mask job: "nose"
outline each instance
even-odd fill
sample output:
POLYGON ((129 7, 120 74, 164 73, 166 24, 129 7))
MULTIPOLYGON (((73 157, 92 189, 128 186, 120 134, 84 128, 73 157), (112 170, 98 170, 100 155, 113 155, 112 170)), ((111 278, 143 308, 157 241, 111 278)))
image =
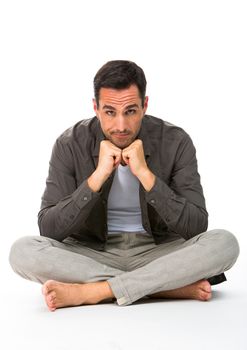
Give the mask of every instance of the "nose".
POLYGON ((120 114, 120 115, 117 116, 116 121, 116 126, 115 124, 116 129, 120 132, 123 132, 126 128, 126 120, 124 116, 120 114))

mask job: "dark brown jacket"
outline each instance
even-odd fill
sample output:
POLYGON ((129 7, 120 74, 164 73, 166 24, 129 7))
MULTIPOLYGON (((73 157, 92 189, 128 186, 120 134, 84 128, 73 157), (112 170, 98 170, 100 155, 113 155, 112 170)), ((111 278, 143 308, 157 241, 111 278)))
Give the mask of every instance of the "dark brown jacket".
MULTIPOLYGON (((53 148, 46 186, 42 199, 41 209, 38 215, 38 221, 41 235, 61 241, 70 236, 75 237, 89 246, 103 250, 107 237, 107 201, 113 178, 114 172, 104 184, 99 192, 95 193, 87 186, 87 179, 97 167, 100 143, 104 138, 98 119, 94 118, 83 120, 67 130, 58 138, 53 148)), ((156 244, 182 237, 186 240, 198 234, 207 230, 208 218, 203 193, 197 168, 196 152, 193 144, 187 133, 182 129, 153 116, 145 115, 143 119, 141 129, 138 136, 143 142, 145 156, 148 167, 156 175, 156 180, 152 189, 147 193, 141 184, 139 192, 143 228, 153 236, 156 244)))

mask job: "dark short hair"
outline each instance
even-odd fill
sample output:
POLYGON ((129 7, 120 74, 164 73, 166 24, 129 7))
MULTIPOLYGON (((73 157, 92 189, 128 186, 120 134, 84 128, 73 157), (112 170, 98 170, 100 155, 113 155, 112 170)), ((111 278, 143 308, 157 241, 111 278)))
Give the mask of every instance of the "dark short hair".
POLYGON ((136 85, 138 88, 140 97, 142 101, 142 108, 144 105, 146 90, 146 80, 145 75, 142 69, 135 63, 131 61, 123 60, 114 60, 108 62, 101 67, 96 74, 94 78, 94 94, 97 105, 99 108, 99 96, 101 88, 124 89, 129 87, 132 85, 136 85))

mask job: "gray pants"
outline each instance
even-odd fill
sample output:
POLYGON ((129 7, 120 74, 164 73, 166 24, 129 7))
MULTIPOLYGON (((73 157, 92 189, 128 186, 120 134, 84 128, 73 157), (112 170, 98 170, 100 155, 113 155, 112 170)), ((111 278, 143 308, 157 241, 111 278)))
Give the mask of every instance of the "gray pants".
POLYGON ((188 240, 180 239, 156 245, 151 235, 140 233, 123 233, 109 234, 105 251, 99 251, 88 247, 84 244, 70 237, 61 242, 49 238, 38 236, 26 236, 16 241, 13 245, 10 252, 10 263, 15 272, 27 279, 42 283, 49 279, 53 279, 62 282, 81 283, 107 280, 117 300, 118 305, 128 305, 141 298, 150 294, 165 290, 170 290, 188 285, 197 281, 217 275, 231 268, 239 256, 239 246, 234 234, 224 230, 212 230, 198 235, 188 240))

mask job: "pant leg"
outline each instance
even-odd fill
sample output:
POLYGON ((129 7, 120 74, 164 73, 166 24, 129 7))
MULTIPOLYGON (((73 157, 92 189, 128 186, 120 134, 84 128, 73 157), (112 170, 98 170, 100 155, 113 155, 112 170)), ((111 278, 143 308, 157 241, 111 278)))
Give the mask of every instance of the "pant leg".
POLYGON ((117 300, 118 305, 128 305, 144 296, 161 291, 170 290, 188 285, 202 279, 206 279, 219 274, 231 268, 236 261, 239 254, 239 245, 234 235, 228 231, 222 230, 212 230, 196 236, 189 240, 182 243, 180 249, 176 246, 175 251, 158 258, 144 266, 109 279, 108 282, 117 300))
POLYGON ((96 260, 98 253, 100 257, 103 262, 102 253, 75 243, 71 240, 60 242, 46 237, 38 236, 27 236, 17 240, 12 246, 9 257, 10 264, 15 272, 24 278, 41 283, 43 283, 49 279, 54 279, 63 282, 73 283, 94 282, 108 279, 124 272, 121 269, 110 266, 96 260))

